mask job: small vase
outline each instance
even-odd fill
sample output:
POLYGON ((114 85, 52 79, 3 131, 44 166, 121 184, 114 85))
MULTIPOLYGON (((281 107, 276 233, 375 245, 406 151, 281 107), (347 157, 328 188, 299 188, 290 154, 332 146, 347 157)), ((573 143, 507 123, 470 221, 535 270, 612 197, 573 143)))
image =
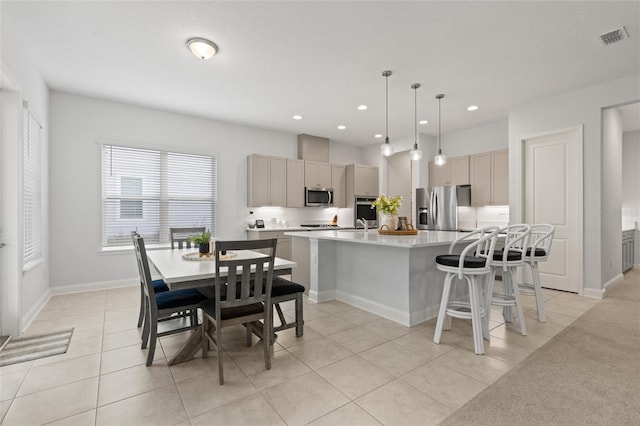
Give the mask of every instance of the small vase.
POLYGON ((209 243, 200 243, 199 246, 199 253, 204 254, 208 254, 210 249, 210 247, 209 243))
POLYGON ((389 230, 396 230, 397 228, 397 215, 389 214, 382 214, 381 217, 381 221, 380 228, 384 225, 388 226, 389 230))

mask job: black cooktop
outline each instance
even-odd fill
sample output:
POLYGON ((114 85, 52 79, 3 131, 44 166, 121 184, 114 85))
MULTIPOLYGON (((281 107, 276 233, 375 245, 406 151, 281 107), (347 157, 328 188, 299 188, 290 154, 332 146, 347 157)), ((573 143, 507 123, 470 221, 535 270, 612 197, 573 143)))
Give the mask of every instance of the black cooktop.
POLYGON ((338 225, 326 224, 302 224, 299 226, 303 227, 320 228, 329 228, 338 227, 338 225))

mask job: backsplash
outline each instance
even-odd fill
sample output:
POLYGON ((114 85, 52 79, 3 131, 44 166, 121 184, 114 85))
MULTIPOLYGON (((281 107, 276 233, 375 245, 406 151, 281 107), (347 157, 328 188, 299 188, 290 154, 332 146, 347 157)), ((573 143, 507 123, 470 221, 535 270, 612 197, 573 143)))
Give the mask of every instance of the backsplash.
POLYGON ((353 214, 353 209, 332 207, 304 208, 263 207, 262 207, 257 208, 247 209, 245 223, 246 224, 257 219, 263 220, 266 228, 281 228, 285 227, 298 226, 302 224, 330 224, 334 216, 338 214, 338 225, 345 227, 353 226, 352 220, 353 214), (252 215, 248 212, 253 211, 252 215))
POLYGON ((477 227, 494 226, 505 227, 509 225, 509 206, 487 206, 483 207, 478 207, 477 210, 477 220, 476 218, 477 227))

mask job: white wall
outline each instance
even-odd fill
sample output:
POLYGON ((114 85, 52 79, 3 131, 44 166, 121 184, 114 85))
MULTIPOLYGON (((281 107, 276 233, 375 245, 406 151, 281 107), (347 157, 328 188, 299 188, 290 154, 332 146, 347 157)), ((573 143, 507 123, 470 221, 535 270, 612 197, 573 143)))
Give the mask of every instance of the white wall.
POLYGON ((602 211, 602 137, 601 114, 603 108, 624 104, 640 99, 639 73, 624 78, 566 93, 561 94, 512 109, 509 114, 510 208, 510 222, 522 221, 521 190, 521 156, 520 141, 528 136, 552 130, 563 129, 582 125, 584 133, 584 156, 583 160, 584 182, 584 284, 587 288, 601 290, 603 285, 601 269, 602 237, 601 231, 602 211))
POLYGON ((505 119, 445 134, 442 138, 442 149, 448 158, 506 149, 508 148, 508 121, 505 117, 505 119))
POLYGON ((22 159, 20 149, 7 150, 7 144, 12 144, 14 148, 22 146, 22 121, 21 100, 28 101, 30 111, 44 127, 41 140, 42 146, 42 230, 43 262, 23 273, 21 264, 23 245, 21 232, 23 218, 21 208, 22 204, 21 167, 2 168, 3 196, 13 198, 3 200, 3 228, 5 232, 3 238, 8 247, 3 250, 3 269, 12 269, 18 273, 10 278, 19 288, 19 304, 20 308, 19 329, 11 333, 21 332, 46 300, 49 290, 49 254, 47 249, 49 240, 49 182, 48 178, 49 126, 49 89, 32 58, 26 54, 21 33, 14 22, 8 18, 6 13, 0 13, 1 19, 0 27, 2 79, 2 85, 5 89, 9 86, 12 94, 9 98, 15 98, 14 106, 19 114, 10 122, 3 120, 2 126, 18 126, 11 139, 5 139, 3 131, 2 145, 3 153, 11 152, 10 156, 4 156, 2 161, 20 165, 22 159), (6 208, 13 208, 8 213, 6 208), (10 254, 10 259, 4 258, 10 254))
POLYGON ((602 270, 602 282, 607 282, 622 272, 622 256, 621 249, 622 245, 621 222, 622 156, 622 114, 615 108, 604 109, 602 116, 602 165, 603 169, 602 182, 602 209, 603 213, 601 227, 603 239, 601 264, 602 270))
MULTIPOLYGON (((51 203, 52 245, 51 288, 71 290, 70 286, 129 279, 137 275, 133 253, 99 254, 101 239, 101 199, 99 139, 120 141, 138 146, 213 154, 218 155, 218 220, 217 237, 225 239, 244 239, 249 210, 246 205, 246 155, 256 153, 292 158, 297 158, 297 139, 295 135, 242 126, 54 91, 51 96, 51 203)), ((323 219, 331 213, 313 209, 279 209, 256 212, 268 218, 318 216, 323 219), (282 210, 291 211, 289 215, 281 215, 282 210)), ((361 151, 332 142, 330 146, 330 158, 337 163, 361 162, 361 151)))

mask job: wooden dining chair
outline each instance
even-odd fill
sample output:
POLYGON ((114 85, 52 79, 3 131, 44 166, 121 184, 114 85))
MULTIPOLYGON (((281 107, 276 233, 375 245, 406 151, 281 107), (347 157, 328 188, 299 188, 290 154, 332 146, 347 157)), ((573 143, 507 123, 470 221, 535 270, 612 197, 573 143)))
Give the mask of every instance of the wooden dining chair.
POLYGON ((176 243, 178 249, 182 249, 184 247, 191 248, 192 244, 190 237, 196 235, 201 234, 205 231, 205 227, 171 227, 170 229, 171 249, 176 248, 176 243))
MULTIPOLYGON (((144 283, 142 279, 143 274, 141 270, 139 270, 140 282, 140 308, 138 322, 137 326, 139 329, 142 325, 146 315, 147 315, 147 308, 148 304, 146 301, 146 299, 144 287, 144 283)), ((156 294, 162 292, 169 291, 169 288, 163 279, 152 280, 153 289, 156 294)), ((133 241, 134 236, 140 236, 136 231, 132 231, 131 235, 133 241)), ((138 264, 139 268, 141 266, 138 264)))
POLYGON ((197 310, 208 298, 196 289, 169 290, 156 294, 154 288, 143 238, 138 235, 133 235, 133 240, 136 257, 145 293, 146 311, 144 322, 142 341, 142 349, 149 348, 146 365, 151 365, 154 357, 157 338, 193 329, 199 328, 197 316, 197 310), (158 322, 181 312, 190 312, 192 317, 190 325, 161 332, 157 330, 158 322))
POLYGON ((251 336, 253 332, 261 338, 264 347, 265 369, 271 368, 272 307, 271 296, 277 239, 260 240, 217 241, 215 247, 215 296, 202 304, 203 317, 202 326, 202 357, 206 359, 210 344, 215 346, 217 353, 220 385, 224 384, 222 344, 222 328, 231 325, 244 324, 246 328, 247 345, 251 346, 251 336), (264 253, 256 253, 255 257, 246 258, 233 257, 234 250, 262 250, 264 253), (221 273, 221 269, 227 269, 226 275, 221 273))

